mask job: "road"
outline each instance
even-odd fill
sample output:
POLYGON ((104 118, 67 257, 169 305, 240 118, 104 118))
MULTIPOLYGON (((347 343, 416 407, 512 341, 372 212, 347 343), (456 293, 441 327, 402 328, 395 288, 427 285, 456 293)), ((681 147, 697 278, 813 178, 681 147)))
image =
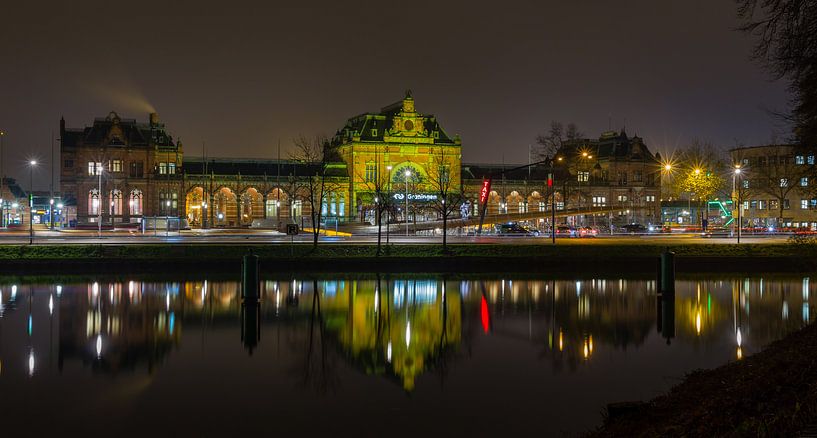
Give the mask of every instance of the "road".
MULTIPOLYGON (((210 243, 225 244, 253 244, 264 243, 287 244, 310 244, 313 238, 309 233, 291 237, 274 231, 256 230, 188 230, 180 232, 161 233, 144 235, 125 231, 103 231, 100 238, 94 231, 54 231, 40 230, 35 232, 34 245, 74 244, 142 244, 165 243, 206 244, 210 243)), ((650 234, 646 235, 634 235, 601 236, 593 238, 557 238, 557 245, 640 244, 669 245, 674 244, 736 244, 736 239, 723 236, 705 238, 695 234, 650 234)), ((503 244, 535 244, 552 245, 550 236, 531 237, 519 236, 449 236, 448 243, 503 244)), ((376 244, 377 235, 354 235, 349 237, 321 237, 322 242, 342 244, 376 244)), ((388 238, 391 244, 424 244, 441 243, 441 237, 392 235, 388 238)), ((29 244, 29 232, 0 230, 0 244, 29 244)), ((763 236, 743 236, 740 243, 785 243, 788 235, 765 235, 763 236)), ((385 234, 381 240, 385 244, 385 234)))

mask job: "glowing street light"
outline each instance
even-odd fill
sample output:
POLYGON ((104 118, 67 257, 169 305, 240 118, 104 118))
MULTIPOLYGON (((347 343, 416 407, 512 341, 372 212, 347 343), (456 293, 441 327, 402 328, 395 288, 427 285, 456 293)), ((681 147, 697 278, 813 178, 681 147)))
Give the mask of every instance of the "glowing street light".
POLYGON ((29 205, 29 223, 30 239, 29 244, 33 244, 33 189, 33 171, 37 164, 37 160, 31 160, 29 163, 30 176, 30 180, 29 205))

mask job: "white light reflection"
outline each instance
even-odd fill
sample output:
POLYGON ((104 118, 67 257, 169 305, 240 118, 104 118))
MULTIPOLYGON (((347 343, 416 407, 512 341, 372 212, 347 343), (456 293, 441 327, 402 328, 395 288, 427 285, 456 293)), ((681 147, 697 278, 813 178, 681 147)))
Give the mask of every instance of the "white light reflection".
POLYGON ((56 293, 58 297, 61 296, 62 291, 62 287, 61 285, 57 285, 56 288, 56 293))
POLYGON ((737 345, 738 347, 742 347, 742 337, 740 327, 737 331, 736 337, 737 345))
POLYGON ((35 364, 35 361, 33 353, 33 348, 30 352, 28 359, 29 375, 29 376, 33 376, 35 364))
POLYGON ((407 324, 406 332, 405 336, 406 342, 406 347, 408 348, 410 344, 411 338, 411 331, 410 320, 407 324))
POLYGON ((387 361, 387 362, 391 363, 392 355, 392 344, 390 340, 387 345, 386 355, 387 361))
POLYGON ((92 293, 95 298, 98 294, 99 290, 99 284, 96 282, 94 282, 92 286, 92 293))
POLYGON ((96 348, 97 358, 99 358, 101 357, 102 345, 102 338, 100 333, 97 337, 96 342, 96 348))
POLYGON ((52 315, 53 315, 53 310, 54 306, 53 299, 53 295, 50 295, 49 300, 48 306, 49 308, 49 314, 52 315))
POLYGON ((168 292, 166 295, 166 310, 169 311, 170 303, 170 297, 168 292))
POLYGON ((12 285, 11 296, 11 298, 9 299, 13 300, 16 298, 17 290, 17 285, 12 285))

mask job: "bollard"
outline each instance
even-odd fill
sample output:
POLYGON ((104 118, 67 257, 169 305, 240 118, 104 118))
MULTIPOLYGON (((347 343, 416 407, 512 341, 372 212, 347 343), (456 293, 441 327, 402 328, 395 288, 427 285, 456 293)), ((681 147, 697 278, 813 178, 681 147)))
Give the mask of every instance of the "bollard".
POLYGON ((243 257, 242 272, 242 298, 245 300, 257 301, 259 298, 259 256, 252 254, 248 254, 243 257))
POLYGON ((671 251, 666 251, 661 254, 660 290, 662 294, 674 294, 675 290, 675 253, 671 251))

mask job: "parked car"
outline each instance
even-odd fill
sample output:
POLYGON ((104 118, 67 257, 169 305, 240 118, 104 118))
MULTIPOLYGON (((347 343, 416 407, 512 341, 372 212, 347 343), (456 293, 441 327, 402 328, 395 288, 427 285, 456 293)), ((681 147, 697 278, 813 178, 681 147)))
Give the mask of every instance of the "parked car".
POLYGON ((598 235, 598 230, 594 228, 588 227, 581 227, 577 230, 578 232, 578 236, 581 237, 597 237, 598 235))
POLYGON ((556 229, 555 236, 558 237, 576 237, 577 233, 575 228, 568 226, 557 226, 556 229))
POLYGON ((540 234, 539 230, 529 227, 520 225, 516 223, 512 222, 511 223, 501 224, 498 229, 498 235, 532 236, 539 236, 540 234))
POLYGON ((632 234, 640 234, 648 232, 647 228, 640 224, 633 223, 635 224, 628 224, 621 227, 621 228, 625 233, 632 234))

